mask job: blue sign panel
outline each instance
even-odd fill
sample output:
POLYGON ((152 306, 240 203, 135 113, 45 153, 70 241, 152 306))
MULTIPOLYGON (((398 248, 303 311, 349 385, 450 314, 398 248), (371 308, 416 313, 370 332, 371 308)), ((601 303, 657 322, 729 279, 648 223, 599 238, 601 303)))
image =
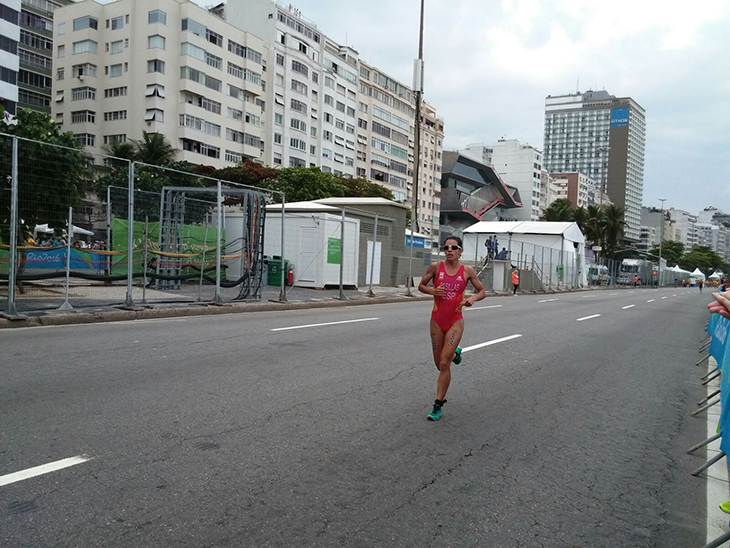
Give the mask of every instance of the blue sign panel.
MULTIPOLYGON (((413 238, 413 247, 418 248, 425 248, 425 242, 423 237, 419 237, 417 236, 413 238)), ((411 237, 410 235, 406 235, 406 247, 410 247, 411 245, 411 237)))
POLYGON ((611 110, 611 116, 610 127, 628 127, 629 118, 628 107, 622 108, 615 108, 611 110))

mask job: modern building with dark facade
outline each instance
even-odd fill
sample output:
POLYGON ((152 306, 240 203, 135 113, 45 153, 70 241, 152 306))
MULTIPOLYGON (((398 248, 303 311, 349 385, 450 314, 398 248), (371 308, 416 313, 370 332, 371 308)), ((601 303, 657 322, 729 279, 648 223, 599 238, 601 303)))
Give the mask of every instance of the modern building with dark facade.
POLYGON ((516 220, 510 211, 523 206, 518 190, 505 184, 491 166, 479 162, 459 152, 445 151, 443 155, 441 190, 440 231, 440 245, 451 235, 460 235, 464 229, 479 221, 505 221, 516 220))
POLYGON ((640 234, 645 150, 645 110, 630 97, 616 97, 605 91, 587 91, 589 92, 547 97, 545 103, 545 122, 543 163, 550 173, 581 172, 595 180, 600 190, 605 190, 612 203, 624 209, 626 222, 624 236, 628 241, 639 241, 640 234))

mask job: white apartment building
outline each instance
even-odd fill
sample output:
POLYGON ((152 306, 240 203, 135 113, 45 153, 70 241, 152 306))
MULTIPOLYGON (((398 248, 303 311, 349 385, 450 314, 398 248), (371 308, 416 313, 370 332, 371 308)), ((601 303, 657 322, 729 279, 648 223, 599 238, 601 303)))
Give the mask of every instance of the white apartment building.
POLYGON ((638 241, 641 222, 645 145, 645 130, 646 122, 644 109, 630 97, 618 98, 605 91, 587 91, 589 92, 557 96, 548 96, 545 101, 544 157, 546 167, 551 173, 580 171, 597 182, 598 189, 607 193, 612 203, 624 209, 625 238, 638 241))
POLYGON ((484 145, 483 143, 472 143, 467 145, 463 149, 459 149, 458 152, 485 165, 492 165, 492 161, 493 149, 484 145))
POLYGON ((506 184, 517 188, 521 196, 523 207, 512 211, 513 216, 520 221, 538 221, 540 214, 540 192, 542 165, 542 152, 529 145, 524 145, 515 139, 508 140, 500 139, 492 148, 493 168, 506 184))
POLYGON ((671 219, 674 223, 674 239, 683 243, 688 251, 698 243, 697 231, 696 226, 697 220, 697 216, 691 214, 685 211, 671 208, 666 210, 669 214, 671 219))
POLYGON ((560 196, 569 199, 573 207, 587 208, 588 206, 596 204, 596 183, 591 178, 584 174, 579 172, 572 173, 552 173, 551 175, 555 184, 559 189, 560 196))
POLYGON ((267 48, 261 39, 234 27, 208 11, 187 0, 120 0, 103 5, 91 0, 86 0, 56 10, 54 36, 56 48, 53 115, 64 130, 72 131, 78 142, 94 153, 101 153, 103 146, 141 137, 143 131, 163 134, 180 152, 177 159, 220 167, 240 162, 245 158, 263 162, 265 98, 264 94, 267 48))
POLYGON ((653 246, 658 243, 659 238, 654 227, 646 226, 641 226, 640 235, 640 240, 636 247, 639 251, 647 252, 650 251, 653 246))
POLYGON ((17 113, 18 93, 18 80, 19 64, 18 49, 20 37, 19 19, 21 7, 21 0, 0 0, 0 103, 4 110, 13 115, 17 113))
POLYGON ((542 216, 544 212, 553 202, 559 198, 563 198, 567 197, 567 187, 563 189, 557 184, 555 180, 547 170, 543 168, 541 171, 540 180, 540 215, 542 216))
POLYGON ((441 182, 444 130, 444 121, 430 104, 422 101, 421 108, 421 122, 420 157, 422 161, 419 169, 418 222, 418 231, 431 237, 434 243, 438 248, 439 236, 441 182))

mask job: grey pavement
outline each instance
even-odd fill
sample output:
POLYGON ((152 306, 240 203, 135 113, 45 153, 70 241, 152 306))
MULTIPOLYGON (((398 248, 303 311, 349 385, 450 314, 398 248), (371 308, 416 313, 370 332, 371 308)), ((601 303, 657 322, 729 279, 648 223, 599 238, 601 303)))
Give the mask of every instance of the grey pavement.
POLYGON ((455 367, 443 419, 435 424, 424 420, 434 398, 436 375, 428 338, 429 302, 5 330, 0 330, 0 476, 80 454, 93 458, 86 463, 0 487, 0 546, 475 546, 668 547, 703 546, 705 539, 705 482, 689 475, 706 455, 686 455, 686 449, 706 436, 706 420, 688 416, 705 394, 695 367, 710 295, 676 288, 488 298, 466 312, 465 348, 518 334, 522 337, 466 352, 463 366, 455 367), (273 329, 352 320, 363 321, 279 331, 273 329))

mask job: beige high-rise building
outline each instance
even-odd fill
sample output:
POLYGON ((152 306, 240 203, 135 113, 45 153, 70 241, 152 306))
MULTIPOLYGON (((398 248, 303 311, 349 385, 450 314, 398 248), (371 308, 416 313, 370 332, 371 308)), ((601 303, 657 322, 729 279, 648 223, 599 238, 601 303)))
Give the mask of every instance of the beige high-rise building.
POLYGON ((54 39, 56 50, 52 113, 64 130, 72 131, 77 141, 98 154, 105 145, 141 138, 143 131, 162 134, 180 151, 178 159, 222 168, 247 158, 263 162, 265 95, 263 81, 268 50, 262 40, 227 23, 216 15, 187 0, 121 0, 103 5, 91 0, 86 0, 56 10, 54 39))

